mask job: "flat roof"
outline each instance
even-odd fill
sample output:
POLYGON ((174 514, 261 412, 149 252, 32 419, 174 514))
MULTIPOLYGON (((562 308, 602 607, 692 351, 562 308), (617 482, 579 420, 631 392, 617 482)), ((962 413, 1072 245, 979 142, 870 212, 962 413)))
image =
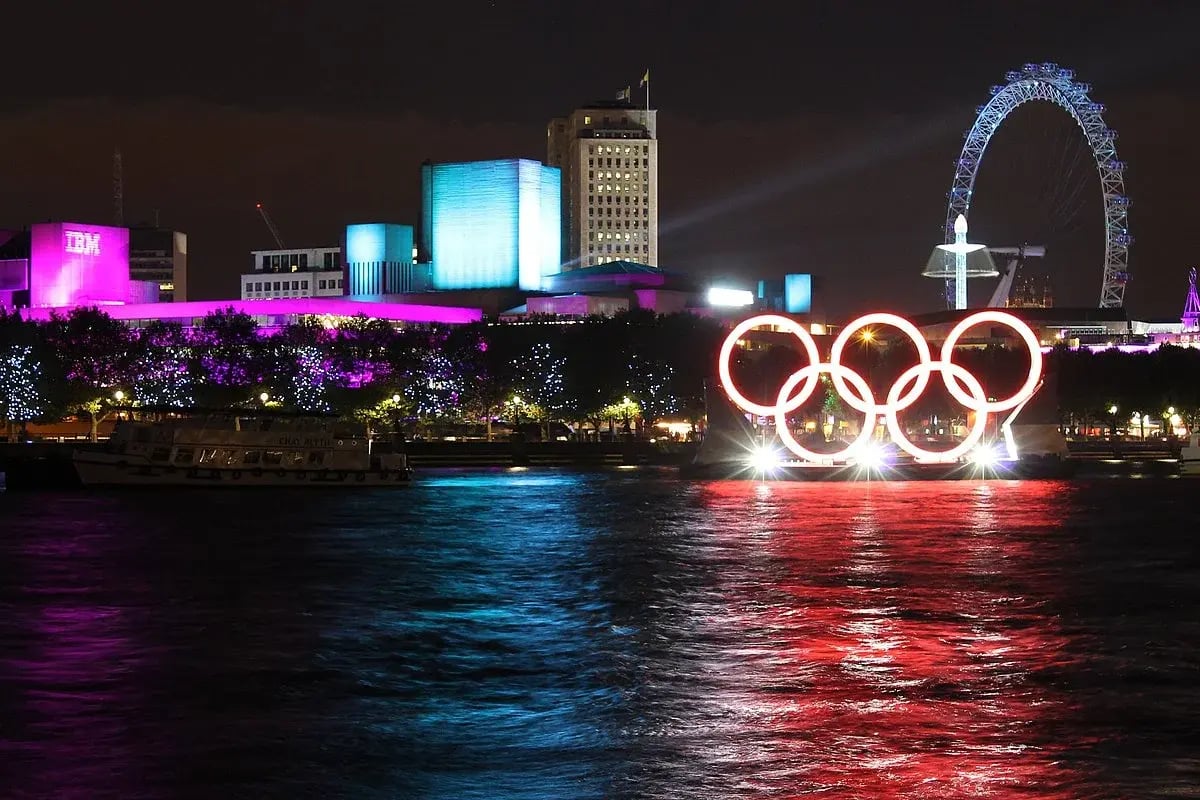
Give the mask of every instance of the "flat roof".
MULTIPOLYGON (((198 318, 230 308, 252 316, 354 316, 361 314, 367 317, 397 322, 463 324, 482 320, 483 314, 480 308, 350 300, 336 297, 326 298, 279 298, 275 299, 195 301, 168 303, 101 305, 99 309, 112 318, 121 321, 150 319, 163 320, 198 318)), ((22 309, 20 313, 26 320, 47 321, 53 314, 63 315, 70 312, 75 306, 53 308, 45 307, 22 309)))

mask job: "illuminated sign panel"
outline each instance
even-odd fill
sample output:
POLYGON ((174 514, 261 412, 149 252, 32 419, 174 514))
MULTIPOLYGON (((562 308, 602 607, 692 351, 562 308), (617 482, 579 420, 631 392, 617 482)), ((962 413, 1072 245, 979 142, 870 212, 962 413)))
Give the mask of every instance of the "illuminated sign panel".
POLYGON ((31 226, 30 303, 32 307, 67 307, 85 305, 110 305, 127 303, 130 298, 129 249, 129 232, 127 228, 69 223, 41 223, 31 226))
POLYGON ((100 234, 95 232, 64 229, 63 235, 65 243, 64 252, 72 254, 95 256, 100 256, 100 234))
POLYGON ((560 170, 529 160, 503 160, 429 165, 422 172, 424 205, 422 227, 429 232, 434 289, 509 288, 540 290, 543 277, 559 272, 561 225, 560 170))
POLYGON ((786 448, 805 463, 862 462, 874 434, 876 420, 883 416, 890 437, 897 447, 921 463, 953 463, 972 452, 983 438, 989 415, 1011 412, 1002 424, 1009 460, 1018 458, 1010 426, 1041 384, 1042 356, 1039 340, 1027 324, 1009 313, 988 310, 971 314, 954 326, 943 342, 939 360, 933 360, 928 342, 913 323, 894 314, 876 313, 863 316, 845 326, 833 343, 828 362, 822 362, 815 341, 803 326, 791 318, 777 315, 761 315, 745 320, 733 328, 721 347, 717 371, 730 400, 741 409, 757 416, 774 418, 777 435, 786 448), (730 361, 736 344, 749 330, 768 325, 796 336, 809 363, 784 381, 773 404, 764 405, 745 398, 731 376, 730 361), (1027 346, 1031 361, 1024 384, 1011 396, 1002 400, 989 399, 977 377, 951 359, 960 337, 972 327, 986 322, 1010 327, 1027 346), (826 374, 844 404, 863 415, 859 437, 838 452, 820 453, 807 449, 793 437, 787 418, 809 400, 822 383, 821 376, 826 374), (863 376, 841 363, 841 354, 855 335, 871 326, 895 327, 913 342, 919 362, 898 376, 888 389, 885 400, 879 403, 863 376), (929 451, 909 439, 898 415, 915 403, 928 386, 935 371, 952 397, 975 417, 963 440, 945 451, 929 451))
POLYGON ((708 290, 707 297, 708 303, 713 306, 742 307, 754 304, 754 294, 748 290, 720 287, 713 287, 708 290))
POLYGON ((812 291, 812 282, 810 274, 787 274, 784 280, 784 308, 787 313, 798 314, 811 313, 812 291))

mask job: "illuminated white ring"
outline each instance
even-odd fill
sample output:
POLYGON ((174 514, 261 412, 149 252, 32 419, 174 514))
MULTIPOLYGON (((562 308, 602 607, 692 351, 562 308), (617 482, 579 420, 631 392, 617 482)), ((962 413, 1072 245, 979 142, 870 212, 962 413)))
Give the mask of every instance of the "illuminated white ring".
POLYGON ((859 435, 851 444, 841 450, 830 453, 819 453, 809 450, 798 443, 792 435, 786 420, 787 411, 783 410, 785 399, 799 381, 806 380, 814 381, 823 371, 833 375, 841 373, 860 393, 872 410, 876 406, 869 386, 859 374, 843 365, 830 363, 816 363, 805 367, 792 374, 781 388, 776 405, 780 410, 775 413, 776 432, 786 448, 801 459, 814 462, 848 459, 865 446, 873 434, 877 414, 873 411, 868 411, 859 435))
POLYGON ((774 405, 768 406, 755 403, 742 395, 733 382, 730 372, 730 360, 733 349, 742 335, 754 328, 766 325, 775 325, 795 335, 802 343, 811 364, 820 363, 820 357, 815 341, 804 327, 794 320, 778 315, 759 315, 745 320, 734 327, 723 343, 719 355, 718 369, 721 382, 734 403, 744 410, 759 416, 773 416, 779 413, 788 413, 800 407, 814 393, 819 375, 813 372, 799 394, 785 402, 782 398, 774 405))
POLYGON ((899 422, 897 403, 898 396, 908 383, 919 378, 920 372, 941 371, 945 377, 950 373, 956 373, 955 378, 963 381, 973 396, 968 398, 969 402, 964 404, 972 411, 981 408, 987 403, 984 391, 978 380, 965 368, 948 361, 914 365, 900 375, 890 389, 887 400, 886 422, 891 438, 896 445, 920 462, 945 463, 956 461, 975 447, 985 432, 988 416, 985 412, 979 411, 968 434, 958 445, 943 452, 928 451, 915 445, 908 439, 899 422))
POLYGON ((1004 401, 988 402, 985 394, 982 404, 976 404, 948 372, 943 371, 943 377, 947 390, 958 402, 979 414, 996 413, 1014 408, 1032 396, 1039 382, 1042 371, 1042 356, 1040 343, 1030 328, 1018 318, 1008 313, 990 310, 977 312, 965 318, 952 328, 942 346, 941 359, 942 363, 951 363, 954 348, 961 336, 970 328, 980 323, 991 322, 1008 326, 1023 339, 1030 353, 1030 368, 1024 384, 1010 397, 1004 401))
MULTIPOLYGON (((918 328, 911 322, 897 315, 882 312, 864 315, 851 322, 839 333, 831 348, 830 363, 841 366, 840 360, 844 349, 855 332, 869 325, 885 325, 894 327, 905 333, 916 346, 920 364, 931 364, 932 358, 928 343, 918 328)), ((842 376, 836 372, 831 372, 831 378, 841 397, 855 410, 865 413, 885 413, 890 409, 891 405, 869 407, 848 391, 842 376)), ((902 410, 912 405, 926 388, 931 376, 930 371, 922 371, 910 392, 898 401, 897 411, 902 410)))

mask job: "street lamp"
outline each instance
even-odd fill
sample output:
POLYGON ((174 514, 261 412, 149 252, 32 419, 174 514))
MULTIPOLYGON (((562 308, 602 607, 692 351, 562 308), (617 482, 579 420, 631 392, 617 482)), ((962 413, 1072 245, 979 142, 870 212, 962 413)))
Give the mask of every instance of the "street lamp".
POLYGON ((269 393, 265 392, 259 394, 259 399, 261 403, 265 404, 269 401, 270 397, 269 393))
POLYGON ((116 402, 120 403, 125 399, 125 395, 123 391, 118 389, 114 392, 113 397, 116 402))

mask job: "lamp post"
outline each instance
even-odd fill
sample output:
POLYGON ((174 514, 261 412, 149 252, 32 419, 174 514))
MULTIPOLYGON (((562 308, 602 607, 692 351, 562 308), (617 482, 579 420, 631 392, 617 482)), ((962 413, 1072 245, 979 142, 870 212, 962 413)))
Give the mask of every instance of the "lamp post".
POLYGON ((402 397, 399 393, 395 393, 390 397, 393 405, 392 411, 393 419, 393 436, 394 440, 397 444, 403 440, 403 434, 401 428, 401 420, 400 405, 402 397))

